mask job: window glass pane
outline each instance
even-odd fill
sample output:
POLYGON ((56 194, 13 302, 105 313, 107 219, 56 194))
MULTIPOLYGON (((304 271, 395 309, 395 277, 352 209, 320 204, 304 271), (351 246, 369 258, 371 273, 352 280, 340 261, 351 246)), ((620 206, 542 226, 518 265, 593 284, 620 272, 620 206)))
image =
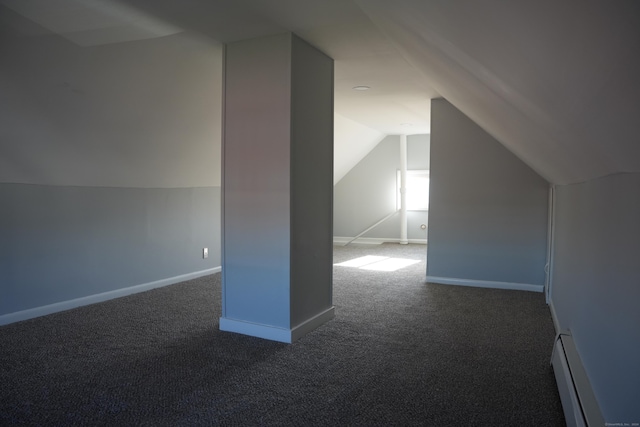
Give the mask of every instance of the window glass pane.
MULTIPOLYGON (((428 210, 429 192, 429 170, 411 170, 407 172, 406 194, 407 198, 407 210, 428 210)), ((397 208, 400 209, 400 170, 397 173, 397 208)))

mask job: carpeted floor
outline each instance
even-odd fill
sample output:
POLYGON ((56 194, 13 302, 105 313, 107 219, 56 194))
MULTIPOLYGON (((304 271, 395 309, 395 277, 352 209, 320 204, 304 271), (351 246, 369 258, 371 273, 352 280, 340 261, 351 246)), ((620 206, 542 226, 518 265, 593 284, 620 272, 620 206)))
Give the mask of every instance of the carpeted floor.
POLYGON ((554 336, 551 318, 542 294, 536 293, 425 284, 425 246, 388 244, 377 246, 352 245, 334 248, 335 263, 366 255, 377 255, 421 260, 416 264, 391 273, 334 266, 334 299, 336 318, 291 345, 219 331, 220 301, 220 274, 214 275, 115 300, 0 327, 0 425, 297 425, 302 425, 551 426, 564 426, 561 406, 549 362, 554 336))

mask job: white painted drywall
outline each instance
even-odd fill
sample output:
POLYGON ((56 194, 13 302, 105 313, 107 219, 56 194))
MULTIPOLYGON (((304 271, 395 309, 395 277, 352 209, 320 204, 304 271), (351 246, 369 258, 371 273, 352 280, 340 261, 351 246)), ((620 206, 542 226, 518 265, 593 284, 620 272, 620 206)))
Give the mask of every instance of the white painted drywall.
POLYGON ((579 0, 520 2, 504 2, 499 0, 440 2, 412 0, 355 0, 361 8, 438 92, 547 180, 559 184, 575 183, 617 172, 640 172, 640 145, 636 142, 640 129, 640 102, 640 87, 637 77, 640 73, 640 4, 633 0, 583 2, 579 0))
POLYGON ((334 116, 334 185, 340 181, 343 177, 383 139, 385 135, 378 131, 370 128, 336 113, 334 116))
POLYGON ((570 330, 582 362, 606 422, 613 423, 640 420, 639 392, 640 376, 640 311, 637 306, 640 301, 640 206, 640 173, 630 174, 618 174, 583 183, 556 187, 556 224, 553 281, 551 300, 561 330, 570 330))
POLYGON ((222 47, 217 42, 186 33, 160 38, 90 47, 79 47, 56 35, 24 37, 6 32, 0 41, 0 54, 2 58, 0 120, 0 182, 79 186, 170 188, 220 186, 222 47))
POLYGON ((431 168, 430 173, 430 202, 427 261, 428 276, 476 281, 500 282, 542 286, 545 278, 544 269, 546 258, 548 186, 546 181, 446 100, 432 100, 431 168))

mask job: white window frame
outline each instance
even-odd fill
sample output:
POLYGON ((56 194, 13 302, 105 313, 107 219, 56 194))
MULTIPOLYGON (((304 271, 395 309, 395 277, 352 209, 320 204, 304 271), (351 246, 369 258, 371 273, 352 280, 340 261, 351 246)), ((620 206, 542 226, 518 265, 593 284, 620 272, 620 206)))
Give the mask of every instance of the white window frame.
MULTIPOLYGON (((428 211, 429 207, 429 170, 407 170, 407 211, 428 211), (426 197, 422 198, 422 201, 413 200, 412 196, 416 178, 421 179, 426 179, 427 184, 426 193, 426 197)), ((397 169, 396 190, 396 208, 400 210, 401 204, 400 186, 401 182, 401 171, 397 169)))

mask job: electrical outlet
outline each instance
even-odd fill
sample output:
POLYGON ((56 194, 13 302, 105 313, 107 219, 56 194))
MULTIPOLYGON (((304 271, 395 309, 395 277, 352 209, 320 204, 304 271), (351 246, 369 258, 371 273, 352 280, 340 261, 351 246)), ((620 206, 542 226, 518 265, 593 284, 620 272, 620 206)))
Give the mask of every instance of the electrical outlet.
POLYGON ((204 259, 208 258, 208 248, 203 248, 203 250, 202 255, 204 259))

